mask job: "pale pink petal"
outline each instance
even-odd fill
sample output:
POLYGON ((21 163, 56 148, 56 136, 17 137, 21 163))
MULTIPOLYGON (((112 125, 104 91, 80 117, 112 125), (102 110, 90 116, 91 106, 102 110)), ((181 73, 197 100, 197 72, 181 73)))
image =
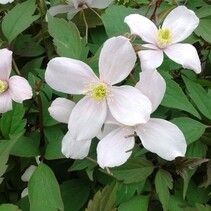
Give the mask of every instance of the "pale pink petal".
POLYGON ((45 74, 45 79, 49 86, 58 91, 70 94, 84 94, 87 90, 89 84, 98 80, 98 79, 90 67, 86 64, 78 60, 62 57, 58 57, 53 59, 48 63, 47 68, 45 74))
POLYGON ((68 123, 69 119, 71 113, 73 108, 74 108, 75 104, 73 101, 63 98, 56 98, 52 103, 48 110, 52 118, 53 118, 59 122, 66 123, 68 123))
POLYGON ((185 39, 195 30, 199 23, 199 19, 198 18, 193 11, 188 9, 184 6, 178 6, 169 13, 163 23, 162 28, 162 29, 166 29, 167 27, 171 31, 173 39, 173 43, 176 43, 181 41, 185 39))
POLYGON ((177 63, 181 64, 183 67, 184 68, 190 69, 196 72, 197 74, 201 72, 201 65, 199 57, 195 47, 190 44, 173 44, 164 49, 164 51, 169 58, 177 63))
POLYGON ((58 14, 66 13, 73 9, 75 10, 75 8, 73 6, 69 5, 59 5, 51 7, 48 11, 51 16, 54 16, 58 14))
POLYGON ((37 166, 33 165, 30 165, 25 171, 21 178, 22 181, 27 182, 29 181, 31 177, 35 170, 36 170, 37 166))
POLYGON ((120 87, 113 87, 111 88, 111 92, 112 96, 110 100, 108 100, 108 105, 111 113, 116 120, 122 124, 131 126, 136 124, 143 123, 148 121, 152 110, 152 108, 150 100, 137 89, 133 87, 129 86, 122 86, 120 87))
POLYGON ((111 132, 116 129, 120 127, 120 125, 116 124, 104 124, 102 128, 99 133, 98 133, 96 137, 99 139, 102 139, 103 138, 111 132))
POLYGON ((152 104, 152 112, 154 112, 160 104, 165 94, 166 86, 165 80, 163 78, 157 71, 158 70, 147 70, 149 71, 144 71, 140 73, 140 79, 138 83, 136 84, 136 88, 140 90, 144 95, 148 97, 152 104))
POLYGON ((4 113, 10 110, 12 110, 12 99, 8 91, 4 91, 6 92, 0 94, 0 113, 4 113))
POLYGON ((65 157, 75 159, 82 159, 86 157, 88 155, 91 143, 91 140, 85 140, 81 141, 75 140, 69 130, 64 137, 62 141, 62 148, 61 150, 65 157))
POLYGON ((104 122, 106 117, 107 109, 106 101, 100 102, 98 102, 94 100, 90 97, 87 96, 85 97, 79 101, 73 109, 68 123, 68 127, 73 136, 76 140, 84 140, 91 139, 96 136, 99 132, 104 122))
POLYGON ((9 50, 5 48, 4 49, 0 49, 0 80, 8 80, 9 77, 11 72, 12 66, 12 51, 9 50))
POLYGON ((27 99, 31 99, 33 94, 32 93, 32 89, 28 82, 25 78, 18 76, 12 76, 9 80, 9 87, 8 91, 10 94, 10 95, 15 102, 21 103, 25 100, 27 99))
POLYGON ((151 44, 145 44, 144 47, 151 48, 150 50, 142 50, 138 52, 138 55, 140 59, 141 65, 142 72, 143 71, 153 69, 155 69, 161 65, 163 61, 163 51, 159 49, 155 46, 151 44))
POLYGON ((151 118, 147 123, 138 125, 136 131, 136 132, 140 138, 143 145, 146 149, 152 152, 157 154, 161 157, 166 160, 173 160, 177 157, 180 156, 184 156, 186 151, 187 146, 184 135, 178 127, 172 123, 168 121, 161 119, 159 119, 151 118))
POLYGON ((67 1, 71 3, 72 2, 74 6, 76 9, 80 7, 83 8, 85 3, 86 6, 86 3, 89 7, 91 5, 94 0, 72 0, 71 2, 71 0, 67 1))
POLYGON ((91 3, 90 7, 94 8, 103 9, 107 7, 113 2, 115 1, 113 0, 95 0, 91 3))
POLYGON ((125 17, 124 21, 129 27, 131 31, 131 34, 134 34, 140 36, 142 40, 149 43, 156 44, 157 40, 157 28, 155 24, 152 21, 145 17, 141 15, 137 14, 132 14, 130 15, 125 17))
POLYGON ((97 161, 100 167, 102 168, 119 166, 126 162, 132 153, 132 150, 131 150, 134 146, 135 142, 134 137, 127 137, 134 134, 134 132, 132 129, 124 128, 118 128, 110 133, 106 136, 98 143, 97 150, 97 161))
POLYGON ((100 54, 99 61, 99 65, 100 79, 107 83, 111 85, 119 82, 126 78, 132 70, 135 64, 136 60, 136 55, 133 48, 131 43, 130 42, 127 38, 120 36, 116 37, 111 38, 105 42, 100 54))

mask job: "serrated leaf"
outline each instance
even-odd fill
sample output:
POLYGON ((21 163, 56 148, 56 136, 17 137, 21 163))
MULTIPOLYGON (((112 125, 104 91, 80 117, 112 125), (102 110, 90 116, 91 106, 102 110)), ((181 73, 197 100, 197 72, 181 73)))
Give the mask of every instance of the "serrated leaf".
POLYGON ((183 133, 187 142, 187 144, 190 144, 199 139, 204 133, 207 126, 193 119, 186 117, 179 117, 171 120, 171 122, 172 122, 178 126, 183 133))
POLYGON ((134 197, 130 200, 127 201, 123 203, 119 206, 118 211, 146 211, 148 210, 149 196, 136 196, 134 197))
POLYGON ((4 204, 0 205, 0 211, 22 211, 18 208, 19 207, 13 204, 4 204))
POLYGON ((182 77, 184 81, 186 86, 189 93, 189 95, 192 100, 203 115, 207 117, 209 119, 211 119, 211 89, 209 94, 209 92, 207 93, 203 87, 199 84, 192 81, 187 78, 187 77, 184 76, 182 77))
POLYGON ((179 85, 175 82, 167 75, 165 75, 163 74, 164 77, 166 82, 167 87, 165 95, 161 103, 161 105, 172 108, 174 108, 185 111, 191 114, 200 119, 201 118, 199 114, 193 106, 189 101, 179 85))
POLYGON ((113 168, 112 167, 111 172, 115 178, 119 180, 123 180, 124 184, 125 182, 126 184, 139 182, 144 180, 153 172, 154 168, 153 164, 148 160, 144 159, 146 158, 141 158, 137 157, 139 158, 133 158, 129 159, 126 163, 119 167, 113 168))
POLYGON ((33 16, 33 14, 36 9, 35 1, 31 0, 28 0, 20 4, 17 4, 14 8, 9 11, 7 15, 3 18, 2 25, 2 30, 9 43, 14 39, 22 32, 30 26, 33 22, 39 18, 39 15, 37 15, 33 16))
POLYGON ((46 165, 40 162, 39 166, 38 166, 30 179, 28 187, 29 191, 30 211, 44 211, 48 210, 55 211, 59 211, 57 210, 63 211, 64 209, 60 191, 58 183, 54 174, 50 168, 46 165))
POLYGON ((161 203, 164 210, 165 211, 169 210, 168 209, 169 203, 169 195, 170 197, 169 189, 172 189, 173 187, 173 180, 170 173, 165 170, 161 169, 156 173, 155 182, 156 191, 157 193, 161 203))
POLYGON ((90 186, 88 182, 83 180, 77 180, 75 179, 73 180, 66 181, 60 186, 61 190, 62 197, 64 204, 64 210, 75 211, 81 210, 81 209, 85 204, 88 200, 90 192, 90 186))
POLYGON ((100 211, 115 211, 116 209, 114 206, 116 198, 116 192, 118 185, 118 183, 113 183, 108 186, 104 186, 106 187, 101 191, 98 191, 95 195, 93 199, 89 201, 88 206, 85 211, 95 211, 93 210, 100 211))
POLYGON ((3 114, 1 120, 0 124, 0 128, 1 132, 5 139, 8 139, 10 134, 11 135, 12 135, 20 133, 24 133, 25 129, 24 129, 26 125, 26 120, 24 119, 23 118, 25 111, 25 110, 22 104, 14 103, 13 106, 13 110, 7 112, 3 114))
POLYGON ((67 57, 75 59, 83 59, 84 55, 87 51, 88 52, 83 41, 80 36, 80 34, 77 28, 73 22, 68 22, 63 19, 55 18, 49 15, 48 16, 48 29, 50 34, 53 38, 54 45, 56 46, 57 53, 61 56, 67 57))

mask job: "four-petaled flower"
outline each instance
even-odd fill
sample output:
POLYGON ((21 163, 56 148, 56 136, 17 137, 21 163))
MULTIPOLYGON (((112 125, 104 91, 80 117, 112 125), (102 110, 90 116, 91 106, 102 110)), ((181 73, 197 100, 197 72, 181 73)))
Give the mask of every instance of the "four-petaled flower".
POLYGON ((136 14, 132 14, 126 17, 125 21, 128 25, 130 29, 132 34, 135 34, 141 37, 144 42, 150 43, 142 45, 145 47, 150 49, 148 50, 142 50, 138 52, 139 58, 140 56, 142 70, 150 69, 154 69, 158 67, 162 64, 163 60, 163 52, 172 60, 180 64, 185 68, 192 69, 197 73, 201 73, 201 67, 199 58, 196 49, 191 44, 187 44, 179 43, 187 38, 195 29, 199 25, 199 20, 195 13, 184 6, 178 6, 169 13, 165 19, 161 27, 158 30, 154 23, 147 18, 141 15, 136 14))
POLYGON ((118 87, 113 85, 120 82, 126 78, 133 68, 136 60, 136 56, 131 43, 126 37, 118 36, 107 40, 104 44, 99 57, 99 68, 100 78, 97 77, 88 65, 78 60, 62 57, 54 58, 48 63, 45 75, 46 82, 54 89, 69 94, 83 94, 87 95, 78 102, 71 112, 68 124, 69 131, 75 140, 89 140, 96 136, 100 130, 106 118, 107 112, 109 110, 115 119, 123 124, 132 125, 143 123, 148 121, 150 114, 152 110, 151 103, 148 98, 137 89, 126 85, 118 87))
POLYGON ((22 77, 18 76, 13 76, 9 78, 11 72, 12 66, 12 52, 7 49, 1 49, 0 52, 0 113, 3 113, 12 110, 12 100, 16 101, 14 102, 22 103, 24 100, 29 99, 32 97, 32 91, 31 87, 26 79, 22 77))

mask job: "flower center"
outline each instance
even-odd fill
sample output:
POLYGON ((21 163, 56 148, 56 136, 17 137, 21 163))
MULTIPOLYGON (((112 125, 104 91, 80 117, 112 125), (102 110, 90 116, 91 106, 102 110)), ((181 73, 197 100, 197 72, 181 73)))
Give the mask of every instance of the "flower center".
POLYGON ((108 94, 108 88, 104 83, 100 83, 95 86, 91 86, 91 96, 95 99, 93 100, 100 101, 101 101, 105 99, 108 94))
POLYGON ((159 29, 158 32, 157 37, 158 35, 158 44, 160 48, 164 48, 168 45, 172 43, 173 40, 172 37, 171 31, 167 28, 165 29, 159 29))
POLYGON ((4 81, 0 80, 0 94, 4 92, 8 89, 8 85, 7 81, 4 81))

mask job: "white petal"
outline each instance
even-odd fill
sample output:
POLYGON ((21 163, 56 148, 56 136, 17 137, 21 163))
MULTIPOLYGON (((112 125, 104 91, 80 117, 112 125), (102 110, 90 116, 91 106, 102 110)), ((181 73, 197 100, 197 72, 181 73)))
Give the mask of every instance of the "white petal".
POLYGON ((184 6, 178 6, 169 13, 163 23, 162 28, 163 29, 167 28, 170 29, 171 32, 173 37, 173 43, 176 43, 181 41, 185 39, 195 30, 199 23, 199 19, 198 18, 193 11, 188 9, 184 6))
POLYGON ((30 179, 35 170, 36 170, 37 166, 34 165, 30 165, 26 170, 22 176, 21 179, 23 181, 28 182, 30 179))
POLYGON ((100 141, 97 147, 97 161, 101 168, 119 166, 126 162, 132 153, 133 152, 128 150, 131 150, 134 146, 135 142, 134 137, 128 137, 126 136, 131 135, 134 133, 132 129, 120 128, 118 128, 110 133, 100 141))
POLYGON ((8 80, 9 76, 11 72, 12 66, 12 51, 9 50, 5 48, 6 49, 1 49, 0 52, 0 59, 1 57, 0 62, 0 80, 8 80))
POLYGON ((140 138, 143 145, 146 149, 157 154, 161 157, 166 160, 173 160, 177 157, 180 156, 184 156, 186 151, 187 146, 184 135, 178 127, 172 123, 168 121, 160 119, 157 119, 151 118, 147 123, 138 125, 136 132, 140 138))
POLYGON ((75 104, 73 101, 63 98, 56 98, 52 103, 48 110, 51 116, 52 117, 59 122, 66 123, 68 123, 69 119, 71 113, 73 108, 74 108, 75 104))
POLYGON ((59 5, 51 7, 48 11, 51 16, 55 16, 55 15, 69 12, 70 10, 74 8, 75 11, 75 8, 69 5, 59 5))
POLYGON ((73 1, 69 0, 70 3, 71 1, 76 9, 80 7, 83 8, 83 5, 86 4, 89 6, 91 5, 94 0, 71 0, 73 1))
POLYGON ((190 44, 174 44, 172 45, 167 47, 164 51, 169 58, 177 63, 181 64, 184 68, 190 69, 196 72, 197 74, 201 72, 201 65, 199 57, 195 47, 190 44))
POLYGON ((124 22, 127 23, 131 31, 131 33, 136 35, 140 36, 142 40, 149 43, 156 44, 157 40, 157 28, 155 24, 152 21, 145 17, 141 15, 137 14, 132 14, 126 17, 125 16, 124 22))
MULTIPOLYGON (((13 2, 15 0, 0 0, 0 4, 5 4, 13 2)), ((1 57, 0 56, 0 58, 1 58, 1 57)))
POLYGON ((113 2, 115 1, 113 0, 95 0, 91 3, 91 7, 94 8, 103 9, 107 7, 113 2))
POLYGON ((12 110, 12 99, 8 91, 5 92, 0 94, 0 113, 4 113, 10 110, 12 110))
POLYGON ((91 143, 91 140, 76 141, 73 137, 69 131, 68 131, 64 137, 62 141, 62 150, 61 150, 64 155, 68 158, 77 159, 82 159, 88 155, 91 143))
POLYGON ((108 105, 111 113, 116 120, 123 124, 132 126, 133 125, 146 122, 148 121, 152 110, 152 108, 150 100, 137 89, 133 87, 129 86, 122 86, 120 87, 112 87, 111 90, 112 99, 108 101, 108 105))
POLYGON ((163 78, 157 71, 158 70, 147 70, 149 71, 144 71, 140 73, 140 79, 138 83, 136 84, 136 88, 140 90, 144 95, 148 97, 152 104, 152 112, 154 112, 160 104, 164 96, 166 88, 166 84, 164 79, 163 78))
POLYGON ((146 44, 142 46, 153 49, 155 50, 142 50, 138 52, 138 55, 140 59, 141 63, 141 67, 142 71, 153 69, 155 69, 161 65, 163 61, 163 51, 159 49, 155 46, 151 44, 146 44))
POLYGON ((76 9, 74 8, 70 10, 69 11, 67 15, 67 19, 69 20, 73 20, 71 19, 82 9, 80 8, 76 9))
POLYGON ((28 195, 28 187, 24 189, 21 194, 21 198, 22 198, 28 195))
POLYGON ((90 97, 85 97, 79 101, 76 105, 72 111, 68 124, 68 127, 70 131, 76 140, 84 140, 91 139, 96 136, 99 132, 105 120, 107 111, 107 106, 105 101, 101 102, 98 102, 94 100, 90 97))
POLYGON ((32 93, 32 89, 28 82, 25 78, 18 76, 12 76, 9 80, 9 88, 8 90, 12 98, 15 102, 21 103, 25 100, 27 99, 31 99, 33 94, 32 93))
POLYGON ((89 66, 82 62, 78 60, 62 57, 58 57, 53 59, 48 63, 47 68, 45 74, 45 79, 49 86, 50 85, 55 90, 70 94, 84 94, 87 90, 87 86, 93 81, 99 80, 98 79, 89 66))
POLYGON ((102 139, 103 138, 111 132, 116 129, 120 127, 120 125, 114 124, 104 124, 102 128, 96 137, 99 139, 102 139))
POLYGON ((135 64, 136 59, 136 55, 133 48, 131 43, 130 42, 127 38, 120 36, 116 37, 114 37, 109 39, 105 42, 100 54, 99 60, 99 64, 100 78, 105 82, 111 85, 119 82, 126 78, 132 70, 135 64))

